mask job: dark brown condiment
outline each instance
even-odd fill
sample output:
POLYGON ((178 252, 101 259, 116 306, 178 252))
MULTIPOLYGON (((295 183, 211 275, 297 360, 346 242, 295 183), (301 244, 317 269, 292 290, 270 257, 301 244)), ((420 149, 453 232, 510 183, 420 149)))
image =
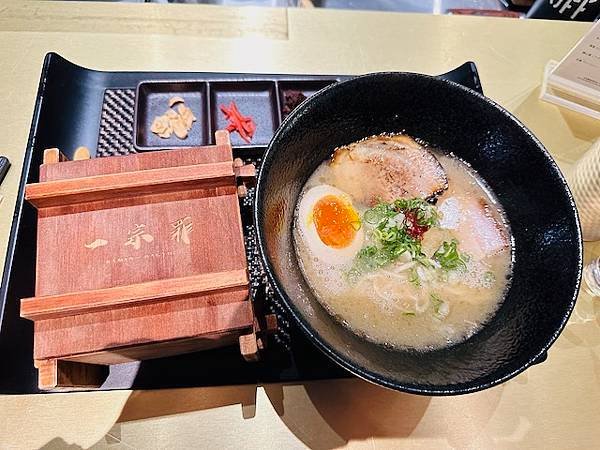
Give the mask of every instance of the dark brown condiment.
POLYGON ((301 91, 289 90, 284 91, 284 104, 282 110, 283 115, 286 116, 301 103, 307 98, 301 91))

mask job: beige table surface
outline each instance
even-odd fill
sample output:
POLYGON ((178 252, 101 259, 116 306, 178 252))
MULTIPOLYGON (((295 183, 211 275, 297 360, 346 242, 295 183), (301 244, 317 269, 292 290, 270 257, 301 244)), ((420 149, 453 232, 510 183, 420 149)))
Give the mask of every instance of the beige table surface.
MULTIPOLYGON (((486 94, 516 114, 544 143, 565 171, 600 134, 600 123, 537 101, 541 73, 547 60, 561 57, 591 25, 576 23, 291 9, 233 9, 180 5, 85 4, 33 2, 1 3, 0 8, 0 154, 7 154, 14 165, 0 191, 6 197, 0 207, 0 254, 5 252, 43 55, 54 50, 75 63, 103 70, 218 71, 289 73, 358 74, 371 71, 402 70, 438 74, 471 59, 477 63, 486 94)), ((0 397, 0 448, 86 448, 94 445, 98 448, 332 448, 342 446, 357 448, 598 448, 600 435, 600 303, 581 293, 574 316, 544 362, 503 385, 483 392, 454 398, 428 398, 391 392, 357 380, 317 382, 291 386, 205 388, 141 392, 129 391, 0 397)), ((586 244, 586 261, 600 254, 600 244, 586 244)))

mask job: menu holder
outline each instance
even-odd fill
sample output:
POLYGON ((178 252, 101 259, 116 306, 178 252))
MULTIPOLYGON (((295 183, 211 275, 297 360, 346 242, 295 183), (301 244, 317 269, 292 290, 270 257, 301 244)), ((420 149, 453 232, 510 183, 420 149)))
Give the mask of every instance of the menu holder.
POLYGON ((600 120, 600 22, 597 22, 591 29, 560 62, 550 61, 546 65, 540 99, 600 120))

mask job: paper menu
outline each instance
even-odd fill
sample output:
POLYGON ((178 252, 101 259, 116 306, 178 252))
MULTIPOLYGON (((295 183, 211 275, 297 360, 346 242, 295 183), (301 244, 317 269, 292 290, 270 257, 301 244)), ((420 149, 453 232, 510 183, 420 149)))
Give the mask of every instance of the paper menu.
POLYGON ((541 98, 545 100, 589 115, 600 119, 600 22, 597 22, 590 30, 560 62, 551 61, 546 68, 544 84, 542 89, 541 98))

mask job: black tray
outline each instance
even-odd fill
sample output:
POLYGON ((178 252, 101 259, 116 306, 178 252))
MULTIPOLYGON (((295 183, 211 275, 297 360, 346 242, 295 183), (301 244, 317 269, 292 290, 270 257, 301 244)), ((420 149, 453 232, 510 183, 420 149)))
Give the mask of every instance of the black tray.
MULTIPOLYGON (((255 94, 262 98, 246 104, 261 128, 260 118, 269 118, 268 134, 263 134, 250 145, 233 139, 234 155, 259 165, 270 136, 282 119, 282 90, 302 90, 308 95, 328 84, 350 78, 346 76, 276 75, 201 73, 104 72, 89 70, 75 65, 51 52, 44 61, 23 168, 0 292, 0 393, 37 393, 37 372, 32 362, 33 334, 32 323, 19 317, 19 299, 35 295, 36 211, 22 199, 25 184, 38 181, 43 149, 57 146, 70 158, 78 145, 96 149, 95 158, 163 148, 161 143, 153 145, 148 141, 135 142, 135 113, 136 91, 155 92, 159 82, 170 86, 177 80, 195 83, 198 95, 206 98, 205 114, 211 121, 198 139, 211 142, 213 128, 220 126, 218 104, 239 93, 251 97, 255 94), (260 111, 254 111, 255 105, 262 105, 260 111)), ((256 363, 245 363, 236 347, 225 348, 172 357, 111 366, 109 376, 100 389, 105 390, 130 388, 143 389, 285 382, 346 377, 351 375, 333 363, 311 344, 291 321, 267 284, 259 261, 251 212, 253 193, 250 189, 250 195, 241 202, 241 207, 253 297, 264 301, 268 309, 279 316, 280 329, 270 342, 262 360, 256 363)), ((442 76, 481 92, 477 70, 473 63, 465 64, 442 76)))

